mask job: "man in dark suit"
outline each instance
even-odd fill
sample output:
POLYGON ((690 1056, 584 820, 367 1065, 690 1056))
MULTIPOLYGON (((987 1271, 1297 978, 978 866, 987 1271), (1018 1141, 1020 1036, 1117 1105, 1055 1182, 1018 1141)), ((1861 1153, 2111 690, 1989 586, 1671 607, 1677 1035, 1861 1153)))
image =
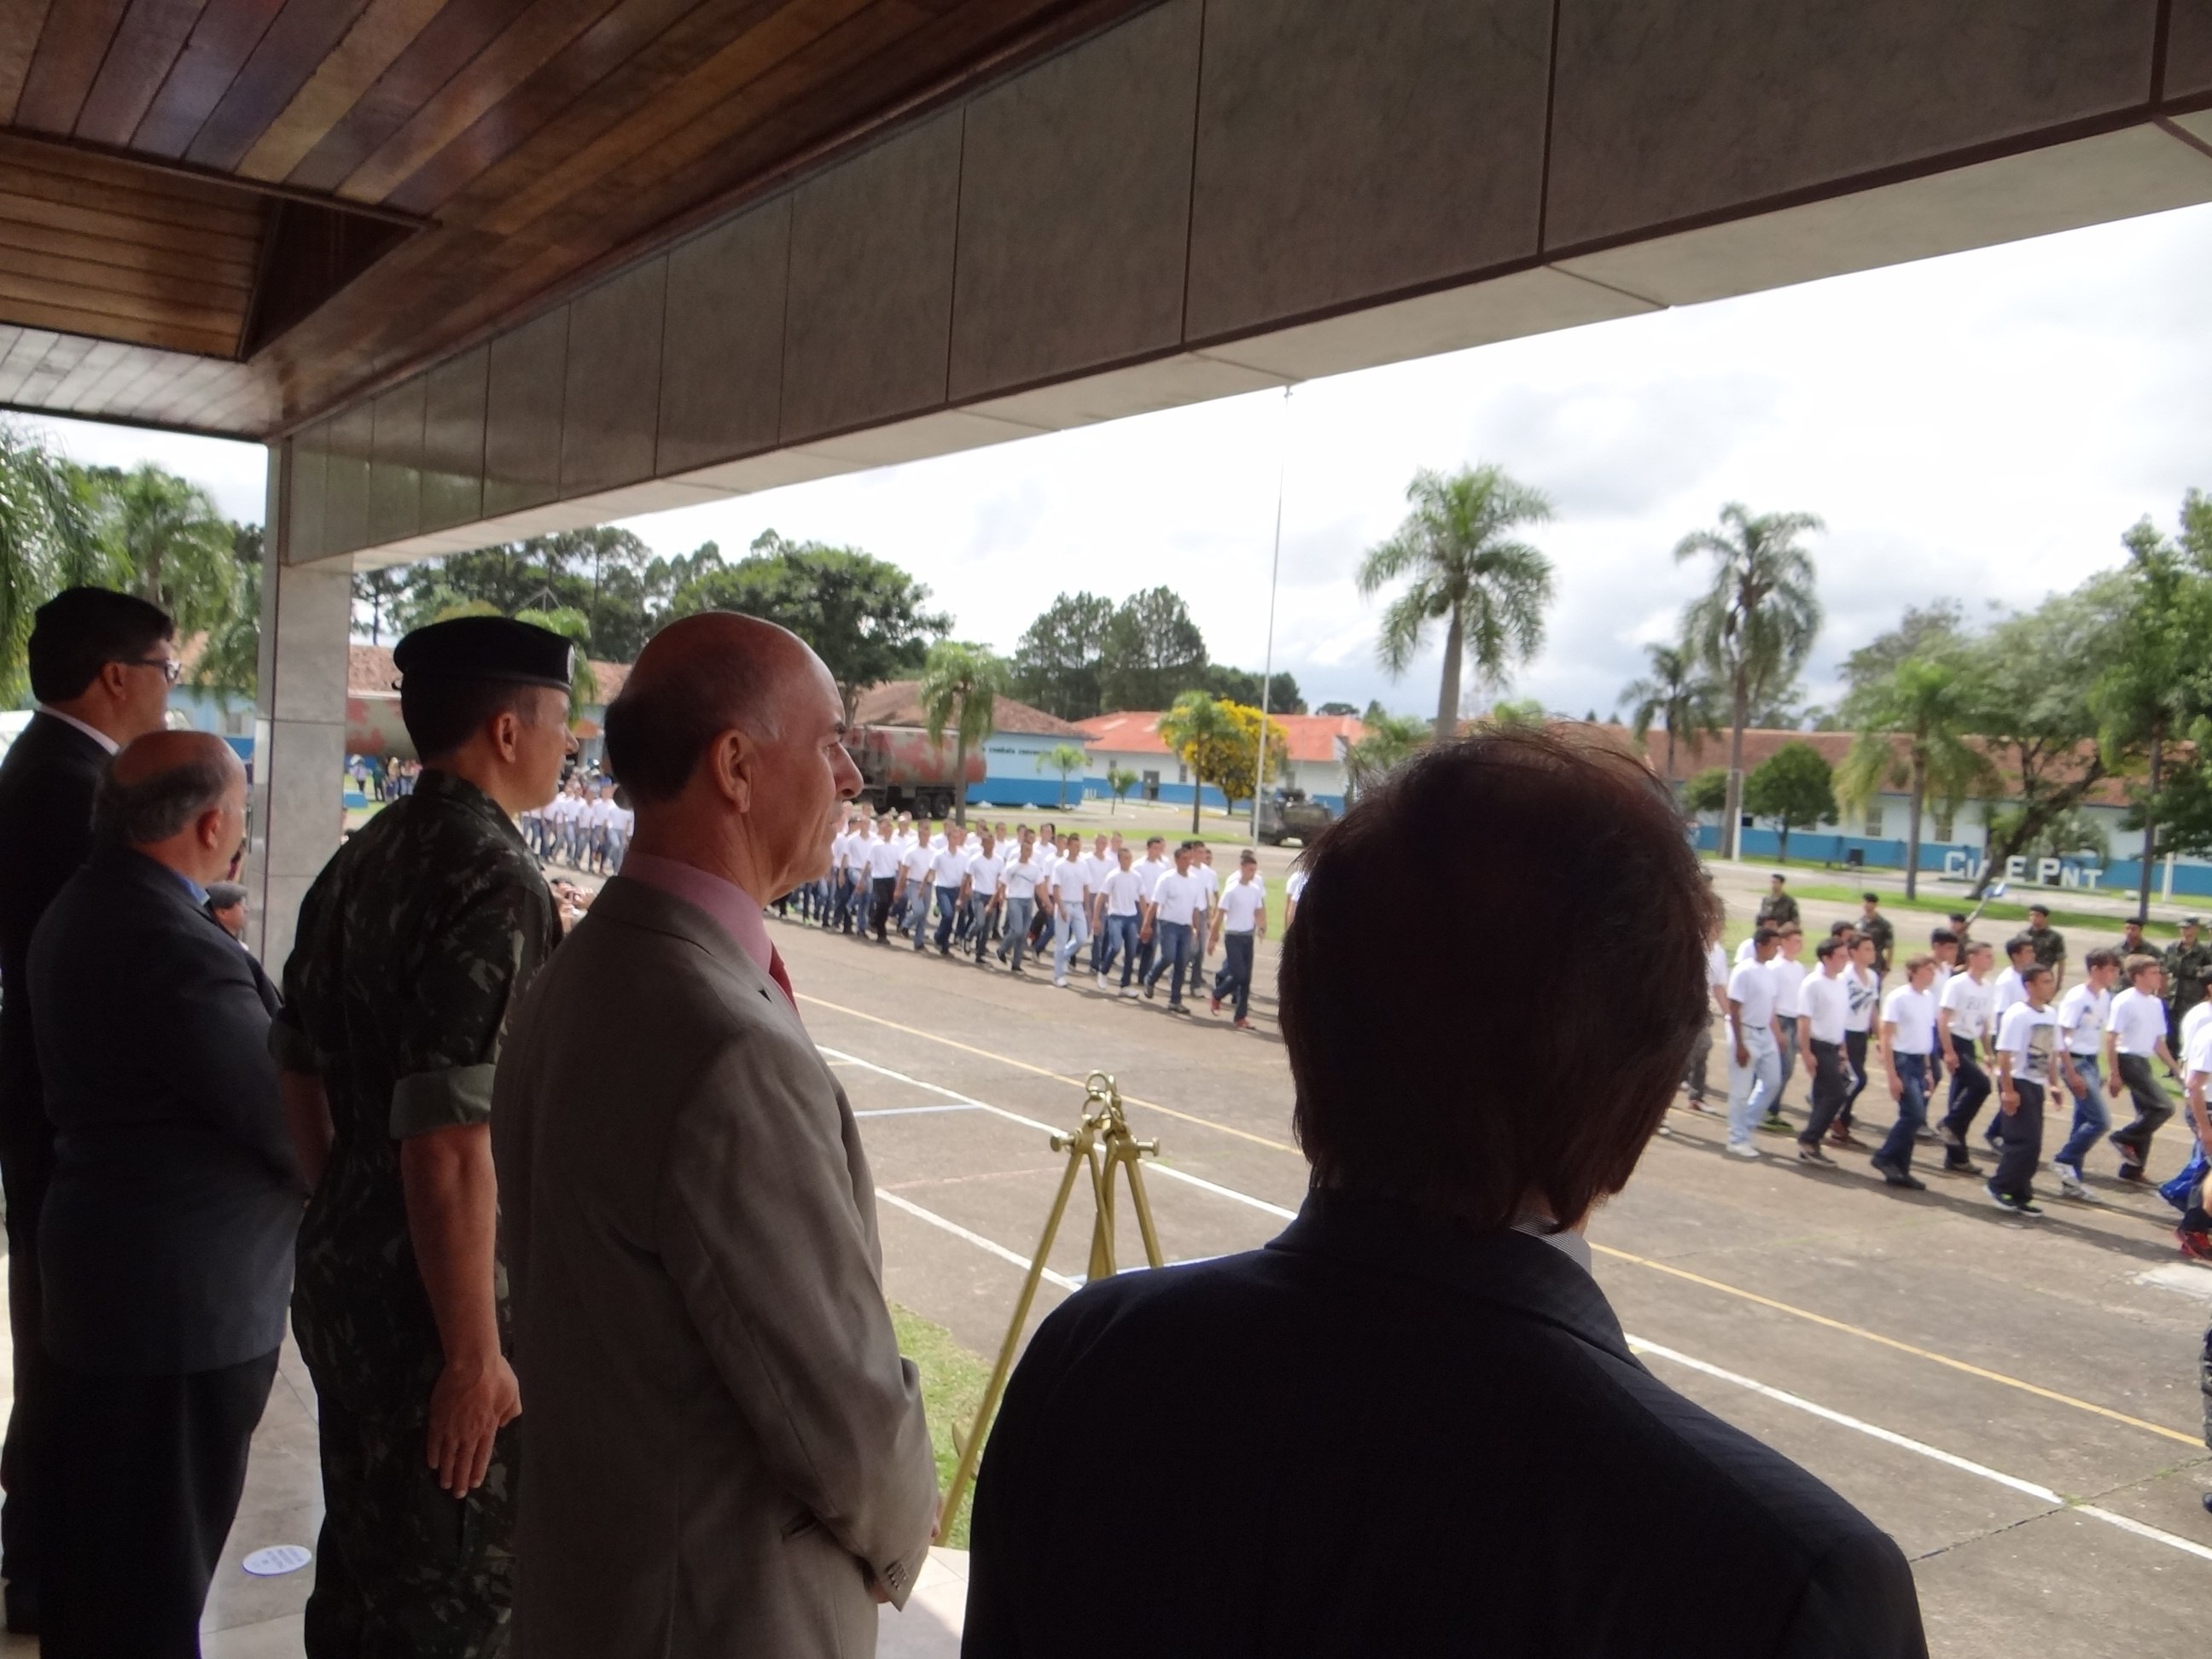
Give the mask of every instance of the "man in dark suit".
POLYGON ((244 836, 246 779, 228 747, 211 734, 163 732, 138 738, 111 761, 94 801, 95 852, 50 905, 32 941, 31 1009, 56 1152, 40 1237, 47 1349, 56 1373, 52 1545, 42 1583, 42 1651, 51 1659, 130 1654, 136 1659, 196 1659, 201 1607, 243 1486, 250 1438, 270 1392, 283 1337, 303 1188, 283 1119, 267 1035, 277 998, 260 969, 205 911, 206 884, 222 875, 244 836))
POLYGON ((1311 874, 1279 969, 1279 1011, 1313 1187, 1297 1220, 1263 1250, 1091 1284, 1043 1322, 1016 1372, 985 1455, 975 1502, 963 1653, 969 1656, 1489 1655, 1583 1659, 1920 1659, 1926 1652, 1911 1572, 1895 1543, 1808 1474, 1668 1388, 1635 1358, 1590 1269, 1580 1232, 1594 1205, 1622 1188, 1664 1115, 1706 1009, 1705 944, 1718 918, 1673 802, 1639 758, 1568 728, 1508 728, 1424 750, 1316 837, 1304 857, 1311 874), (1479 916, 1493 939, 1605 941, 1590 951, 1463 954, 1462 924, 1479 916), (1409 931, 1393 923, 1404 869, 1432 872, 1432 924, 1409 931), (1485 855, 1436 865, 1435 824, 1481 823, 1485 855), (1105 1456, 1081 1432, 1102 1407, 1125 1416, 1105 1456), (1111 1590, 1081 1568, 1111 1549, 1111 1590))
POLYGON ((130 596, 91 587, 67 590, 38 610, 27 647, 28 678, 39 709, 0 763, 0 1182, 4 1182, 15 1396, 0 1460, 0 1573, 5 1573, 5 1620, 9 1631, 35 1632, 45 1543, 44 1506, 52 1390, 42 1339, 36 1238, 53 1141, 43 1106, 27 986, 29 941, 41 915, 91 849, 91 804, 100 768, 122 744, 163 726, 167 690, 178 677, 172 621, 159 607, 130 596))

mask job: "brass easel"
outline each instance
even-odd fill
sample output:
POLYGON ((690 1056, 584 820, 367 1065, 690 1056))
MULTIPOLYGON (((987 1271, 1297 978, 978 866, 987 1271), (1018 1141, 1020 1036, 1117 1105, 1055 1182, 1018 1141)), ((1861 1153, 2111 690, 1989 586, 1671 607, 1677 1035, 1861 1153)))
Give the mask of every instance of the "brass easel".
POLYGON ((1087 1167, 1096 1202, 1088 1273, 1091 1282, 1116 1273, 1114 1171, 1124 1171, 1148 1265, 1158 1268, 1164 1261, 1141 1174, 1140 1158, 1158 1155, 1158 1142, 1136 1140, 1128 1129, 1116 1083, 1111 1075, 1096 1070, 1088 1075, 1084 1116, 1073 1134, 1052 1134, 1051 1149, 1067 1152, 1068 1160, 975 1418, 964 1434, 956 1425, 952 1433, 960 1457, 945 1495, 941 1512, 948 1522, 955 1515, 970 1482, 1014 1359, 1032 1304, 1080 1171, 1087 1167))

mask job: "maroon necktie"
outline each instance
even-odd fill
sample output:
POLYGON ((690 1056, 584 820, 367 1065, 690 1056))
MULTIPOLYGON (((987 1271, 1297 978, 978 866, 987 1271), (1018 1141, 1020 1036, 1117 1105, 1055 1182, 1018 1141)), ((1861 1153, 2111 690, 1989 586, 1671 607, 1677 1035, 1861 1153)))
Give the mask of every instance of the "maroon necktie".
POLYGON ((795 994, 779 951, 772 946, 768 969, 770 976, 782 991, 796 1012, 795 994))

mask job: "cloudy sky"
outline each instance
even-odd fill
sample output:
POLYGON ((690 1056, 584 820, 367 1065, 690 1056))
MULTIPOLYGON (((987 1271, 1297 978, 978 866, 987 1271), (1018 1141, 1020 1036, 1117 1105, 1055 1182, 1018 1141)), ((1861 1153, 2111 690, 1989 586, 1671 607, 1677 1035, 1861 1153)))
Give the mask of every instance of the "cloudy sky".
MULTIPOLYGON (((2212 206, 1481 349, 1264 393, 637 520, 630 526, 660 551, 685 551, 710 538, 733 556, 762 530, 860 546, 912 569, 955 616, 958 635, 1006 649, 1057 592, 1085 589, 1115 598, 1163 582, 1182 592, 1216 659, 1257 669, 1267 647, 1269 558, 1279 476, 1285 481, 1274 663, 1294 672, 1308 698, 1433 711, 1436 651, 1395 684, 1374 664, 1375 614, 1351 580, 1362 552, 1395 527, 1413 471, 1493 460, 1553 496, 1558 517, 1532 537, 1555 561, 1558 589, 1547 647, 1510 689, 1568 713, 1610 709, 1648 642, 1670 639, 1700 570, 1674 564, 1671 547, 1729 501, 1820 514, 1828 529, 1814 541, 1827 622, 1807 689, 1824 701, 1841 657, 1915 604, 1943 596, 2023 607, 2121 558, 2119 533, 2144 514, 2169 524, 2185 487, 2212 484, 2205 387, 2212 382, 2212 309, 2203 303, 2203 272, 2212 269, 2212 206)), ((261 516, 261 452, 251 447, 55 422, 61 446, 85 460, 153 459, 204 482, 233 517, 261 516)))

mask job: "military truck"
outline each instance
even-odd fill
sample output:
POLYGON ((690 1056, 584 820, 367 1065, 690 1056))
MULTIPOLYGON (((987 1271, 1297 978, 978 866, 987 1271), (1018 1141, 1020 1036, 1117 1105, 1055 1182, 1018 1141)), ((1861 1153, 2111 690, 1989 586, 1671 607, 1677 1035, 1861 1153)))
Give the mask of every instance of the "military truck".
POLYGON ((1310 799, 1302 789, 1278 789, 1261 800, 1256 831, 1259 841, 1275 846, 1291 839, 1304 844, 1334 819, 1334 812, 1325 804, 1310 799))
POLYGON ((957 792, 964 795, 965 787, 980 782, 985 775, 985 762, 980 751, 971 750, 967 758, 964 778, 955 786, 957 742, 949 733, 943 741, 933 741, 924 728, 884 726, 860 726, 848 732, 844 742, 863 779, 862 798, 878 811, 908 811, 921 817, 941 818, 952 814, 957 792))

